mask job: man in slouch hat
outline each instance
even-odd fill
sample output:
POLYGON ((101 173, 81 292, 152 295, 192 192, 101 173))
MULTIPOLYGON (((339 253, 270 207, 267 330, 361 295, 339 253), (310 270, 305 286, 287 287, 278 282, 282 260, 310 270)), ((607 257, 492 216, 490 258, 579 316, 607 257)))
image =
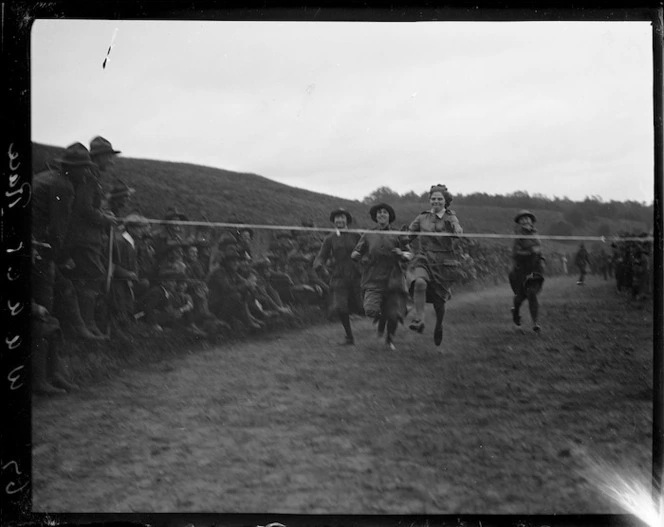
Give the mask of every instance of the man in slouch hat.
POLYGON ((79 227, 72 223, 72 212, 77 190, 89 176, 93 165, 86 147, 80 143, 74 143, 66 148, 61 157, 56 160, 60 166, 37 174, 33 177, 32 196, 32 236, 36 241, 47 245, 50 249, 40 251, 40 258, 33 267, 32 279, 33 295, 36 303, 45 307, 48 312, 67 322, 77 336, 85 339, 96 340, 103 338, 100 334, 92 333, 82 319, 77 296, 73 284, 62 272, 74 267, 74 263, 65 247, 69 231, 79 227))
POLYGON ((354 345, 354 340, 350 320, 350 313, 363 313, 362 309, 360 285, 360 274, 355 262, 351 259, 351 255, 360 238, 359 234, 347 232, 347 228, 353 221, 352 215, 341 207, 330 212, 330 220, 337 229, 336 233, 331 233, 324 239, 323 244, 313 263, 314 269, 318 271, 324 267, 329 258, 332 262, 330 273, 330 311, 339 317, 345 332, 345 345, 354 345))
POLYGON ((72 226, 67 237, 66 246, 75 264, 70 275, 76 289, 82 317, 90 331, 96 335, 103 336, 96 323, 96 311, 97 299, 103 289, 103 285, 107 274, 106 262, 102 261, 109 229, 117 223, 115 217, 108 211, 101 209, 104 198, 101 181, 102 174, 111 164, 116 151, 108 151, 107 141, 99 137, 92 140, 90 157, 93 163, 91 169, 77 189, 72 211, 72 226))

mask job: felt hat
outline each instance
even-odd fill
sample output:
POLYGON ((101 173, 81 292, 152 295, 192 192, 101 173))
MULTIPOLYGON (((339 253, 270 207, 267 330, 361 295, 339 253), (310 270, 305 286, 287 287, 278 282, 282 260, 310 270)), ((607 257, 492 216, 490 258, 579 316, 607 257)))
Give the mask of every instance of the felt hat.
POLYGON ((109 200, 114 200, 123 198, 127 198, 131 196, 135 193, 135 189, 128 186, 127 184, 120 180, 117 180, 109 193, 107 193, 106 198, 109 200))
POLYGON ((164 218, 164 220, 171 221, 173 220, 188 221, 188 217, 184 214, 180 212, 177 208, 170 208, 167 212, 164 218))
POLYGON ((524 209, 525 210, 522 210, 515 216, 514 221, 517 224, 520 218, 525 216, 530 217, 533 223, 537 222, 536 221, 536 217, 533 213, 529 211, 524 209))
POLYGON ((396 217, 394 209, 388 204, 384 203, 379 203, 374 205, 370 209, 369 213, 373 221, 377 222, 376 215, 377 217, 377 212, 381 209, 387 210, 389 217, 389 224, 395 221, 396 217))
POLYGON ((347 220, 347 224, 351 224, 353 220, 352 216, 349 212, 342 208, 337 208, 330 213, 330 221, 333 222, 335 217, 341 215, 345 215, 347 220))
POLYGON ((90 154, 84 145, 80 143, 74 143, 66 148, 60 157, 59 157, 54 160, 62 165, 69 166, 95 166, 90 157, 90 154))
POLYGON ((104 154, 120 154, 122 151, 114 150, 110 142, 101 136, 98 136, 91 140, 90 145, 90 156, 96 156, 104 154))

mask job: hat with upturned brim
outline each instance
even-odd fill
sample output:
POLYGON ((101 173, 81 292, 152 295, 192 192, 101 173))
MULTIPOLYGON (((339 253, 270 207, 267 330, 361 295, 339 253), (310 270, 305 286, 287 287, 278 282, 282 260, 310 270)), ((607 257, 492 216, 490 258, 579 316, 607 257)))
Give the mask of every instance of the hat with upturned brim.
POLYGON ((135 192, 135 189, 130 187, 125 183, 119 180, 117 180, 110 192, 105 196, 109 201, 114 200, 131 197, 135 192))
POLYGON ((531 212, 527 210, 522 210, 515 216, 514 221, 516 223, 518 223, 519 219, 525 216, 530 217, 533 223, 535 223, 536 219, 535 215, 531 212))
POLYGON ((347 224, 351 224, 353 220, 352 216, 349 212, 342 208, 337 208, 330 213, 330 221, 334 223, 334 218, 340 215, 345 215, 345 216, 347 220, 347 224))
POLYGON ((91 140, 90 145, 90 156, 92 157, 105 154, 112 154, 116 155, 121 153, 121 151, 113 149, 113 148, 110 142, 101 136, 98 136, 91 140))
POLYGON ((389 223, 395 222, 396 216, 394 209, 389 205, 385 203, 380 203, 373 205, 370 209, 369 213, 373 221, 377 223, 377 212, 382 209, 384 209, 388 212, 389 216, 389 223))
POLYGON ((90 154, 86 147, 80 143, 74 143, 66 148, 60 157, 59 157, 54 160, 62 165, 69 166, 95 166, 91 159, 90 154))

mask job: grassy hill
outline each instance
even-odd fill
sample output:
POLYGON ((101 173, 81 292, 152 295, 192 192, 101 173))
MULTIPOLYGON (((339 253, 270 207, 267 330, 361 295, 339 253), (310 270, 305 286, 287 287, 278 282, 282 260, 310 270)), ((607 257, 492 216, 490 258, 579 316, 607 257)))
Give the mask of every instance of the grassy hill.
MULTIPOLYGON (((350 211, 356 219, 355 226, 369 229, 373 224, 368 215, 368 206, 358 201, 347 200, 281 184, 256 174, 235 172, 191 164, 138 159, 119 156, 107 185, 111 184, 111 177, 118 177, 137 190, 132 202, 133 208, 152 218, 162 218, 169 207, 175 206, 195 221, 203 220, 202 211, 210 221, 298 225, 304 220, 313 221, 316 226, 329 226, 329 211, 340 205, 350 211)), ((493 206, 470 206, 460 205, 454 207, 466 232, 512 233, 512 218, 518 209, 493 206)), ((588 223, 573 233, 579 235, 596 235, 600 223, 606 223, 615 234, 621 230, 642 229, 643 225, 638 222, 616 218, 610 219, 602 218, 588 223)), ((33 172, 40 172, 62 152, 63 148, 33 143, 33 172)), ((428 207, 428 203, 424 201, 401 204, 396 209, 397 215, 396 226, 410 222, 417 214, 428 207)), ((564 219, 561 212, 546 210, 532 210, 537 216, 541 232, 546 232, 546 227, 564 219)), ((576 243, 565 244, 548 242, 562 250, 572 250, 576 243)))

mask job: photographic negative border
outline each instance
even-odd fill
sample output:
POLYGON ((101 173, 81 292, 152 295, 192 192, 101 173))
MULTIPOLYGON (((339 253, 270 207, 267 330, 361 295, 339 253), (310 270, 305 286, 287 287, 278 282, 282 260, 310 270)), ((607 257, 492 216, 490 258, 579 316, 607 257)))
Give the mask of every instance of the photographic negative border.
POLYGON ((31 431, 30 346, 30 206, 31 160, 30 99, 30 37, 32 22, 37 18, 283 21, 451 21, 648 21, 652 23, 653 47, 654 202, 655 222, 654 324, 653 479, 653 498, 661 497, 664 429, 662 342, 663 315, 662 310, 662 195, 664 176, 664 146, 662 88, 664 84, 662 54, 664 30, 662 2, 653 2, 653 6, 625 7, 574 4, 535 7, 527 3, 511 3, 490 7, 460 2, 424 2, 418 7, 397 3, 362 3, 361 7, 339 3, 329 6, 301 3, 270 6, 265 2, 229 4, 221 8, 212 1, 188 1, 173 1, 125 3, 112 1, 88 2, 18 2, 1 4, 1 41, 4 117, 2 222, 2 286, 0 290, 4 331, 2 357, 3 393, 1 481, 3 523, 132 523, 158 525, 266 525, 276 521, 290 527, 297 525, 549 525, 637 525, 632 516, 557 516, 553 517, 489 516, 329 516, 242 514, 32 514, 31 509, 31 431))

